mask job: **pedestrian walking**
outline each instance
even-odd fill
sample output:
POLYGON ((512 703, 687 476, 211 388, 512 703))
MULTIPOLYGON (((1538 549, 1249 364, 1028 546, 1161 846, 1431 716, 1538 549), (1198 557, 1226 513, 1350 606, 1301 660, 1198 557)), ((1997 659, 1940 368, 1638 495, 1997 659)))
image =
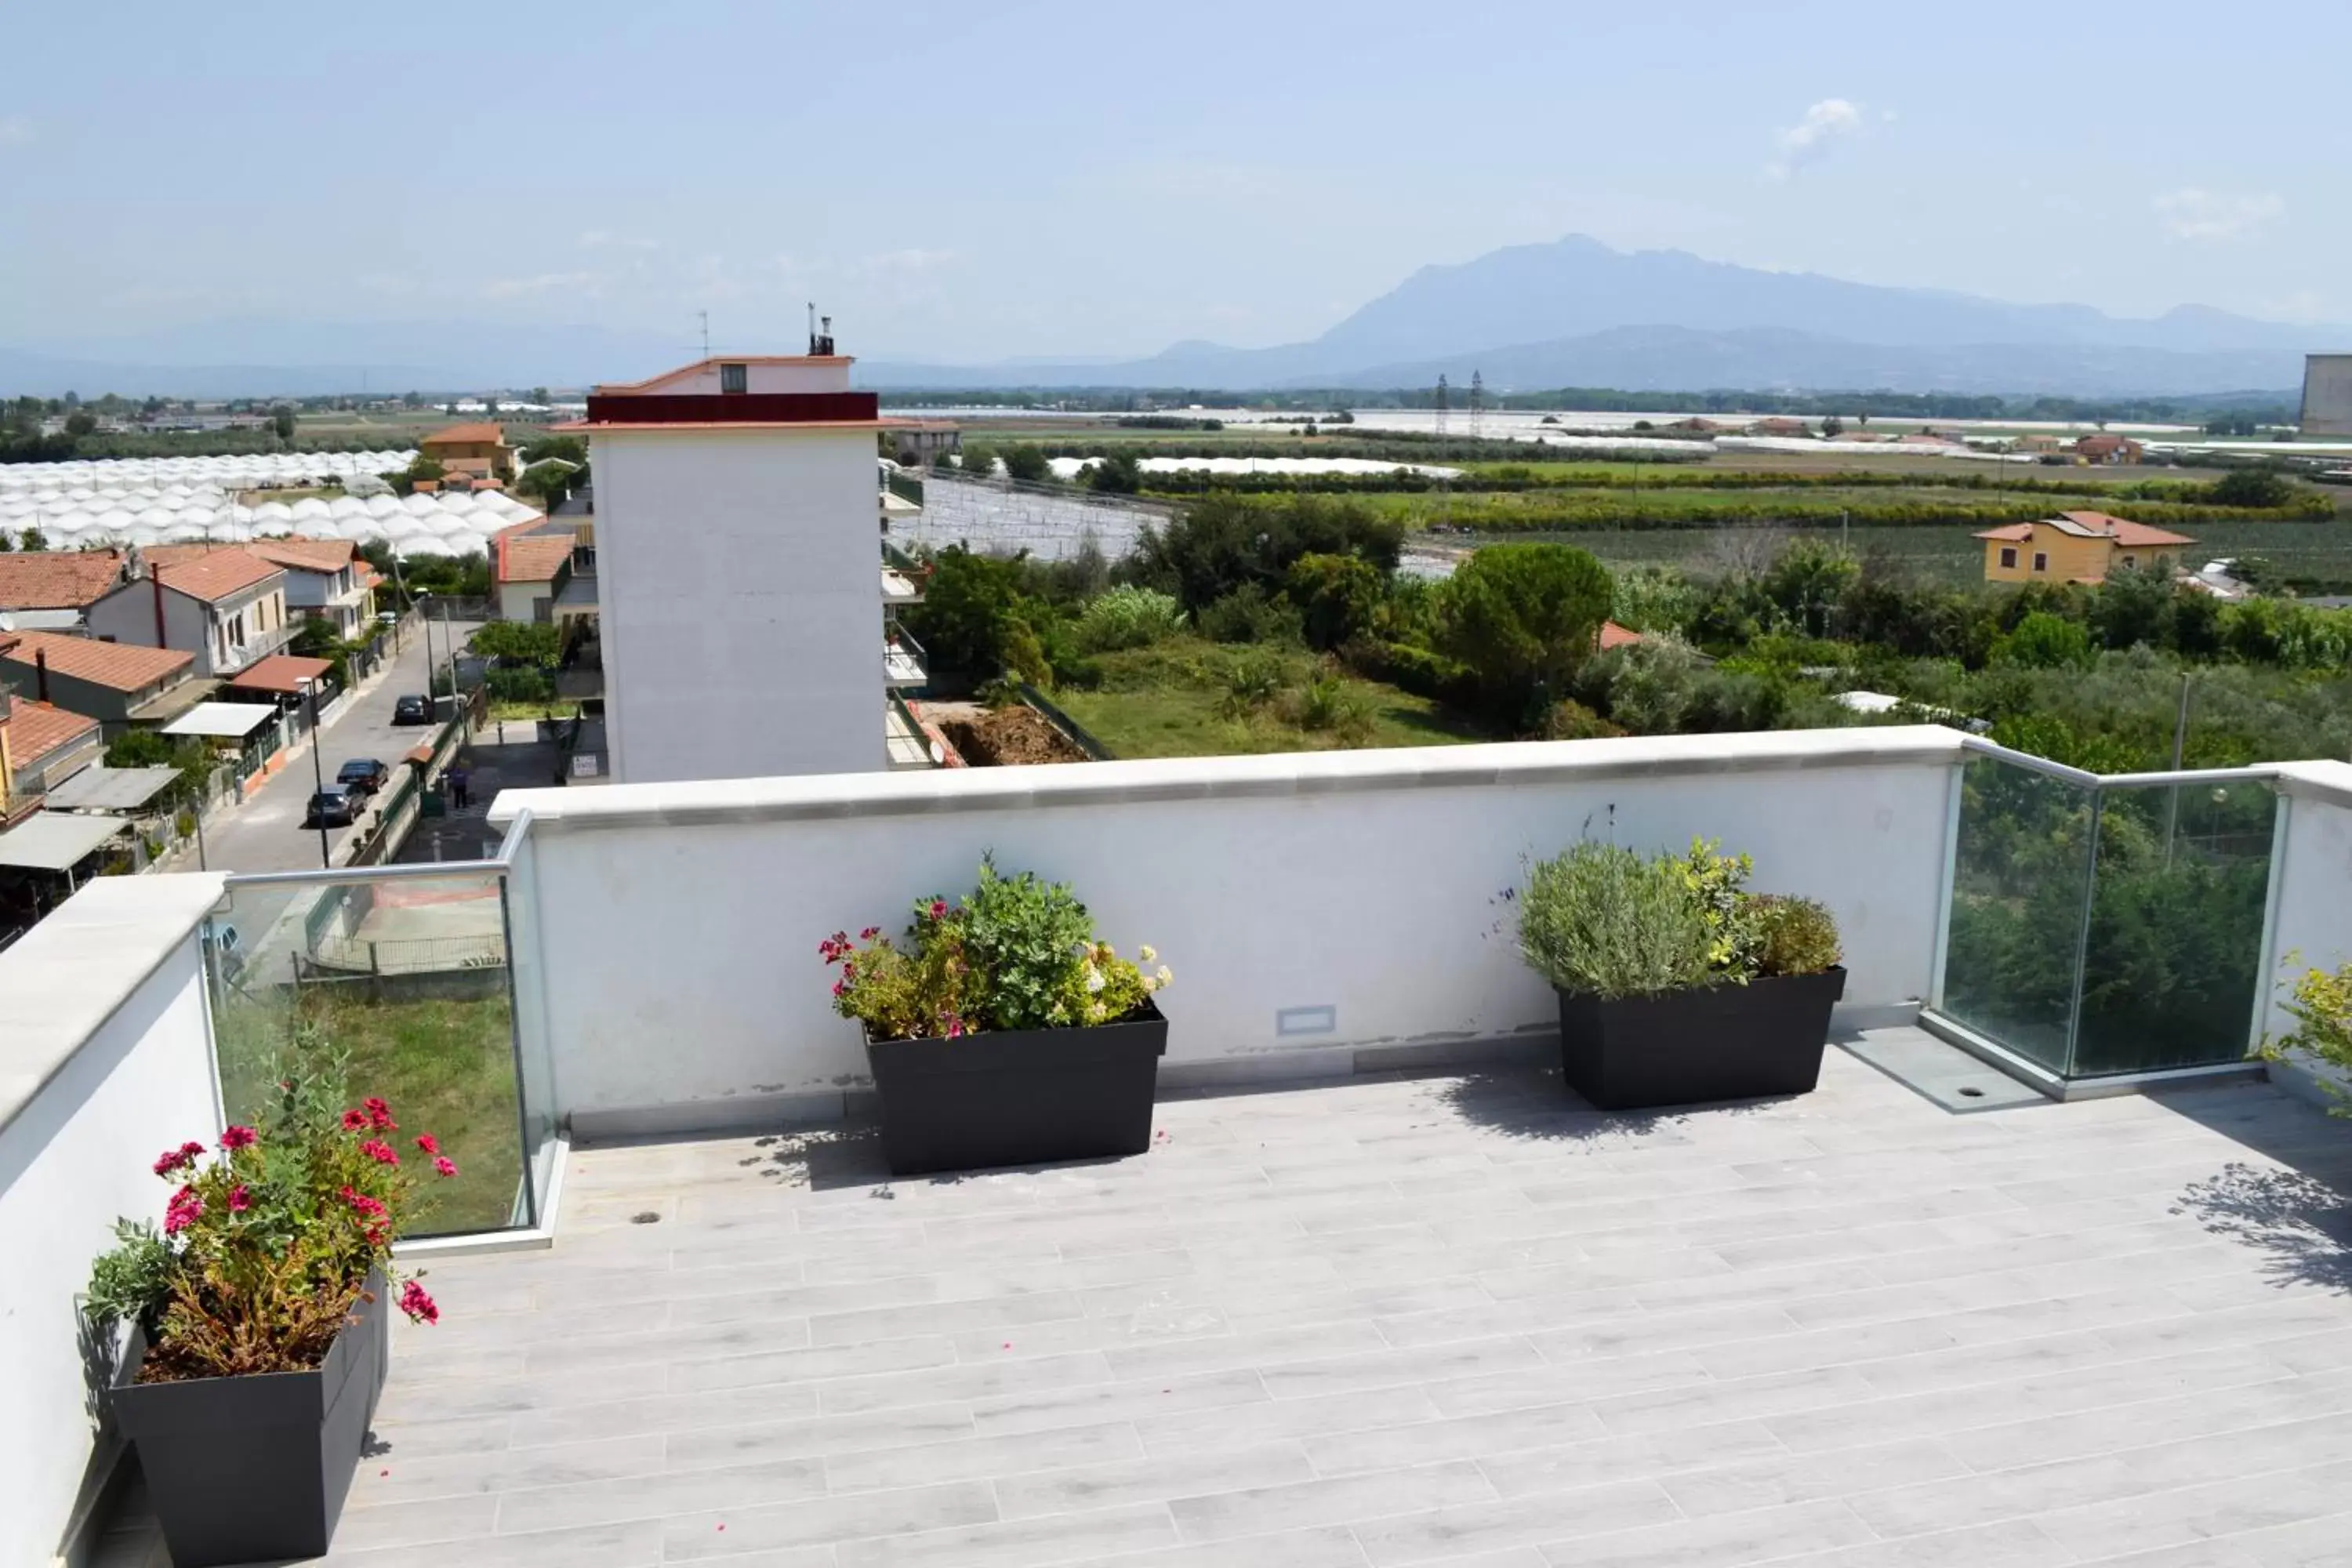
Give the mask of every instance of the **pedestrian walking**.
POLYGON ((452 766, 446 773, 453 805, 459 810, 467 808, 470 802, 470 775, 467 768, 461 764, 452 766))

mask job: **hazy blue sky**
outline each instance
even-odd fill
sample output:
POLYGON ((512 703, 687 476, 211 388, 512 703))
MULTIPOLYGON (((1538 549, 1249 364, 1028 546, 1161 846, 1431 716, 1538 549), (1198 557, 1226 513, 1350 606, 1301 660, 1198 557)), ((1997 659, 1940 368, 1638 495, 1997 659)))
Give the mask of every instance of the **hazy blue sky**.
POLYGON ((706 307, 722 344, 788 342, 810 297, 832 310, 853 351, 898 358, 1147 353, 1190 336, 1250 346, 1309 337, 1419 266, 1570 232, 1755 265, 2147 314, 2191 300, 2275 319, 2352 321, 2351 5, 2027 6, 1612 5, 1547 3, 759 5, 133 4, 16 5, 0 24, 0 343, 99 353, 109 337, 233 316, 324 321, 504 319, 672 331, 684 347, 706 307))

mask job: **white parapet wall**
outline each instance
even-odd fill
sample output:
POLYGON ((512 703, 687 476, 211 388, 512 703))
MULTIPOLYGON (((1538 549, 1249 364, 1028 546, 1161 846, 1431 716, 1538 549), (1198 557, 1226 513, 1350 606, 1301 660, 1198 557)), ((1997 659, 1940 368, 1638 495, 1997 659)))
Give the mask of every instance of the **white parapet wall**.
POLYGON ((1311 1074, 1471 1057, 1500 1041, 1530 1047, 1557 1027, 1552 994, 1517 956, 1513 897, 1528 864, 1588 835, 1652 850, 1706 837, 1754 857, 1753 889, 1813 896, 1832 908, 1846 936, 1847 1017, 1861 1020, 1914 1005, 1930 986, 1961 737, 1938 726, 1350 752, 516 791, 495 803, 493 823, 531 813, 536 925, 558 1107, 583 1131, 719 1127, 833 1109, 868 1082, 857 1026, 833 1013, 816 943, 834 931, 902 927, 916 899, 967 890, 982 856, 1071 883, 1122 952, 1150 942, 1175 972, 1166 1082, 1311 1074))
MULTIPOLYGON (((2287 825, 2280 848, 2275 903, 2271 932, 2272 987, 2264 1026, 2265 1039, 2274 1040, 2294 1029, 2294 1019, 2284 1009, 2297 977, 2310 968, 2332 969, 2352 960, 2352 763, 2326 762, 2287 764, 2281 769, 2279 782, 2287 825)), ((2341 1103, 2321 1085, 2325 1077, 2350 1089, 2341 1074, 2331 1074, 2292 1054, 2271 1068, 2272 1079, 2289 1091, 2325 1105, 2341 1103)))
POLYGON ((112 1443, 102 1436, 78 1303, 95 1257, 110 1246, 117 1216, 159 1219, 171 1188, 150 1172, 156 1153, 191 1139, 209 1140, 221 1127, 197 927, 223 892, 220 875, 101 878, 83 889, 0 957, 0 1563, 39 1564, 71 1556, 110 1462, 112 1443))

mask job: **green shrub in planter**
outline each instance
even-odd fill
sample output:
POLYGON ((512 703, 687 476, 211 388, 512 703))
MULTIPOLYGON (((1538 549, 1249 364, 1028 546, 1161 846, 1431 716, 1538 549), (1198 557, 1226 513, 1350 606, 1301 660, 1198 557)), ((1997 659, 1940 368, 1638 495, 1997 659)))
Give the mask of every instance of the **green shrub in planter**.
POLYGON ((1810 899, 1764 895, 1749 901, 1758 935, 1758 974, 1761 976, 1816 974, 1826 971, 1840 963, 1843 949, 1834 919, 1825 906, 1810 899))
POLYGON ((1705 909, 1689 884, 1684 858, 1650 858, 1621 847, 1586 840, 1556 858, 1534 865, 1520 901, 1519 946, 1526 960, 1559 991, 1610 998, 1657 994, 1707 984, 1712 940, 1705 909))

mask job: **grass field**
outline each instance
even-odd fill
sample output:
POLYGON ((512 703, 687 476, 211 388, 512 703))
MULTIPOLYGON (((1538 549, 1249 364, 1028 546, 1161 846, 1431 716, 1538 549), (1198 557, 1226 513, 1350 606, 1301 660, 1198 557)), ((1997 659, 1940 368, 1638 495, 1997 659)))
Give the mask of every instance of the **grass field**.
POLYGON ((1098 689, 1057 689, 1053 700, 1119 758, 1243 754, 1293 751, 1463 743, 1491 739, 1432 701, 1382 684, 1328 673, 1316 656, 1300 649, 1277 650, 1212 644, 1189 637, 1150 647, 1101 656, 1106 677, 1098 689), (1326 689, 1321 713, 1304 714, 1307 692, 1319 679, 1337 681, 1326 689), (1236 681, 1255 674, 1261 700, 1236 700, 1236 681), (1301 721, 1302 717, 1325 719, 1323 725, 1301 721))
POLYGON ((446 1181, 421 1174, 417 1205, 405 1235, 499 1229, 508 1225, 523 1171, 509 1000, 502 989, 487 998, 370 1001, 362 983, 306 986, 296 1004, 274 988, 234 995, 216 1014, 223 1094, 230 1121, 254 1117, 273 1102, 272 1073, 293 1046, 298 1020, 316 1026, 318 1040, 349 1053, 348 1088, 353 1101, 373 1094, 390 1101, 403 1129, 396 1146, 414 1160, 414 1134, 431 1131, 461 1173, 446 1181))

